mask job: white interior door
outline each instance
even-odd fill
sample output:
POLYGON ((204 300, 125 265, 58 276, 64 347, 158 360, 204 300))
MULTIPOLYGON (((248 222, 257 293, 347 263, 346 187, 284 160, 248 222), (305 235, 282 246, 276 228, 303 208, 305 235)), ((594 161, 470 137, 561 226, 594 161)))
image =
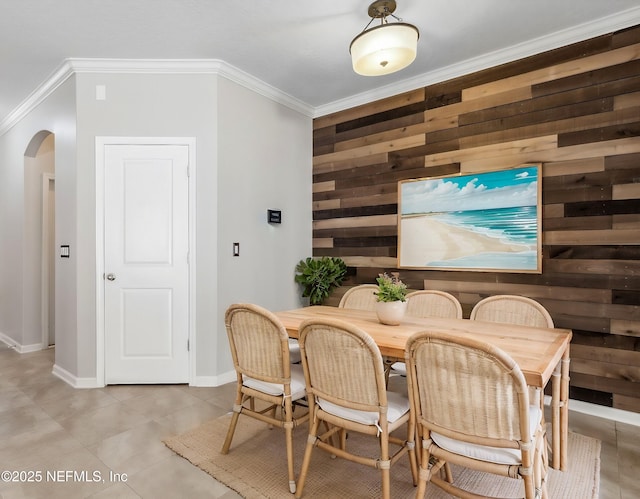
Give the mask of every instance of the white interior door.
POLYGON ((188 169, 189 149, 188 145, 106 145, 104 152, 104 296, 105 382, 109 384, 130 383, 183 383, 189 381, 189 276, 188 169))

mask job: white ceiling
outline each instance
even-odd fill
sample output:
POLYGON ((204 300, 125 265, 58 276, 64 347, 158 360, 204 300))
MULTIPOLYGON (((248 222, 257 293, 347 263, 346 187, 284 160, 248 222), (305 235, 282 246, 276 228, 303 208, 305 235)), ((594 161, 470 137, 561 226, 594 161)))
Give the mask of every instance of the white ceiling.
POLYGON ((420 35, 417 60, 409 67, 395 74, 379 77, 363 77, 352 72, 348 48, 351 40, 369 21, 367 0, 340 0, 317 2, 305 0, 78 0, 0 0, 0 123, 69 58, 150 59, 217 59, 245 72, 314 109, 328 112, 363 95, 380 97, 428 84, 640 23, 639 0, 398 0, 397 16, 419 27, 420 35))

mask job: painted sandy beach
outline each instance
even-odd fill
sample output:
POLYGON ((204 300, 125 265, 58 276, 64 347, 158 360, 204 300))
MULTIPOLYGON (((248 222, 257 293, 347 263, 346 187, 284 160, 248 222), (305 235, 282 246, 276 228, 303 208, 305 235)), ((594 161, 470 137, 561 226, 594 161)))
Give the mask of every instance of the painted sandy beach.
POLYGON ((449 225, 441 221, 436 220, 434 215, 424 215, 420 216, 402 217, 401 222, 402 245, 399 249, 400 265, 404 267, 422 267, 429 266, 431 262, 438 262, 445 259, 452 260, 480 254, 492 254, 501 253, 506 254, 528 252, 535 248, 528 245, 508 242, 463 228, 449 225))

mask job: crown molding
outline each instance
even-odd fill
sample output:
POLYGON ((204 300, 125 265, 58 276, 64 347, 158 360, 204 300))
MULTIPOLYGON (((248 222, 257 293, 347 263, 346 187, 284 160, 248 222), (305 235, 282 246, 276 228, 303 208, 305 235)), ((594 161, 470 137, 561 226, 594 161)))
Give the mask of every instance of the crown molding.
POLYGON ((19 105, 0 122, 0 137, 7 132, 41 103, 72 75, 73 71, 67 61, 65 61, 40 85, 19 105))
POLYGON ((224 77, 276 102, 310 117, 315 113, 313 107, 294 97, 219 59, 152 59, 148 60, 128 59, 67 59, 75 73, 154 74, 212 74, 224 77))
POLYGON ((316 107, 314 118, 326 115, 420 88, 452 79, 558 48, 640 24, 640 7, 635 7, 624 11, 608 16, 595 21, 576 26, 502 49, 412 77, 397 83, 379 87, 374 90, 361 93, 330 103, 316 107))
POLYGON ((213 59, 200 59, 186 60, 168 59, 164 60, 122 59, 88 59, 70 58, 64 60, 62 64, 17 107, 0 123, 0 136, 9 130, 41 103, 72 75, 96 73, 105 74, 209 74, 216 75, 226 78, 278 103, 309 117, 314 116, 314 108, 309 105, 233 66, 221 60, 213 59))
POLYGON ((42 102, 73 74, 80 73, 159 74, 215 74, 226 78, 274 101, 302 114, 313 118, 329 114, 451 79, 598 36, 640 24, 640 6, 587 23, 547 35, 501 50, 496 51, 413 77, 395 84, 391 84, 316 107, 310 105, 221 60, 209 59, 176 60, 100 59, 67 59, 17 107, 0 122, 0 136, 8 131, 42 102))

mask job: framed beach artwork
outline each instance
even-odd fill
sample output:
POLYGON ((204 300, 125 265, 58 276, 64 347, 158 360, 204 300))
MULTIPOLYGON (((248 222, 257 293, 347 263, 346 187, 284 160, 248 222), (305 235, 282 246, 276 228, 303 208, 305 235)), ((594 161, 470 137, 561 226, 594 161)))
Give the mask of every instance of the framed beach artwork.
POLYGON ((398 267, 418 269, 541 273, 542 258, 541 253, 541 164, 532 164, 504 170, 401 181, 399 185, 398 267))

